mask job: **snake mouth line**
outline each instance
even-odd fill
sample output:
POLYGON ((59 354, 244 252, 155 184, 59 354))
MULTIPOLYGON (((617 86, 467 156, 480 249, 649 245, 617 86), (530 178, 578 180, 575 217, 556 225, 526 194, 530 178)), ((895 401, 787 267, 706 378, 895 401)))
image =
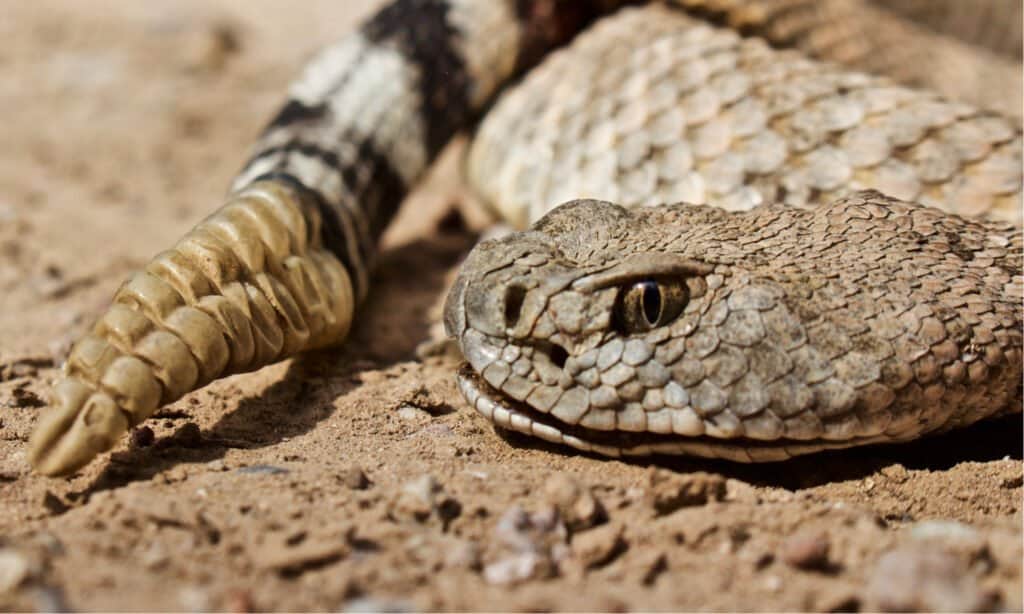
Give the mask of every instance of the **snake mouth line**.
POLYGON ((706 436, 690 437, 668 434, 616 431, 601 431, 564 423, 519 401, 512 399, 483 380, 468 363, 463 363, 457 372, 457 381, 462 394, 476 411, 498 426, 584 451, 614 457, 660 455, 685 455, 722 459, 745 463, 783 461, 796 456, 826 450, 847 448, 882 441, 875 438, 859 438, 841 441, 817 440, 800 441, 789 439, 766 441, 746 438, 718 439, 706 436))

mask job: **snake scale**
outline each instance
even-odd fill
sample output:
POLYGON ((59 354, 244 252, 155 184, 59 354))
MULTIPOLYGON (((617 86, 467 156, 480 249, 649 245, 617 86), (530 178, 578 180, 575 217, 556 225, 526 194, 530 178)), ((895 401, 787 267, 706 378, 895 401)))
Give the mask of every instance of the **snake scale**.
POLYGON ((302 351, 343 342, 368 286, 378 238, 405 196, 444 145, 488 110, 468 157, 469 179, 506 219, 529 230, 479 244, 468 257, 446 303, 445 324, 468 360, 458 379, 469 402, 497 425, 604 455, 682 453, 750 461, 776 460, 816 450, 913 438, 1021 408, 1021 151, 1019 62, 949 38, 860 0, 692 0, 623 9, 617 0, 396 0, 310 62, 261 136, 222 207, 124 283, 91 331, 75 343, 30 443, 30 460, 41 474, 62 475, 76 471, 165 404, 219 377, 258 368, 302 351), (967 103, 903 85, 965 85, 973 78, 986 87, 959 87, 976 98, 967 103))

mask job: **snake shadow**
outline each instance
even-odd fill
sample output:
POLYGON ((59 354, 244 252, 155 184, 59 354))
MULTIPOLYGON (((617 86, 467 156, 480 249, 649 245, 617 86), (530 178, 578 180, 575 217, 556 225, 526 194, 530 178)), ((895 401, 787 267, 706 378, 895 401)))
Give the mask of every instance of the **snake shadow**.
POLYGON ((359 308, 350 338, 338 347, 306 353, 293 359, 283 377, 258 394, 246 397, 208 429, 199 431, 189 412, 170 408, 157 413, 153 418, 186 422, 171 434, 144 447, 136 445, 111 455, 105 469, 81 491, 68 494, 75 501, 96 492, 119 488, 135 481, 147 480, 180 464, 209 462, 222 458, 231 448, 258 449, 307 433, 336 411, 333 401, 360 384, 359 373, 366 370, 384 368, 413 357, 416 345, 426 339, 432 322, 427 312, 445 287, 447 273, 465 254, 475 239, 470 233, 461 230, 438 233, 381 253, 374 274, 374 284, 364 304, 359 308))
MULTIPOLYGON (((1007 458, 1020 461, 1024 456, 1024 417, 1018 413, 976 423, 968 427, 904 443, 875 445, 816 453, 778 462, 750 464, 694 457, 658 456, 620 459, 626 463, 641 466, 658 466, 678 473, 713 472, 758 486, 797 490, 831 483, 865 478, 892 464, 899 463, 908 469, 943 471, 965 462, 986 462, 1007 458)), ((496 429, 502 437, 514 447, 540 449, 565 454, 567 449, 511 431, 496 429)), ((600 460, 606 457, 584 453, 600 460)))

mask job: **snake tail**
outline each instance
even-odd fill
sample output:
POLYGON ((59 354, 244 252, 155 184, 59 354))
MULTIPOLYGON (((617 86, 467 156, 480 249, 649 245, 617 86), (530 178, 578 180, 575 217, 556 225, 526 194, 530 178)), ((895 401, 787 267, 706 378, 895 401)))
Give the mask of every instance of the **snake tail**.
POLYGON ((59 476, 73 471, 116 444, 121 435, 153 414, 157 408, 223 375, 253 370, 304 350, 326 346, 343 339, 350 327, 354 306, 352 282, 342 263, 322 246, 319 213, 304 194, 277 182, 257 182, 233 195, 221 208, 120 286, 110 307, 87 334, 74 344, 65 366, 64 379, 55 387, 55 407, 43 417, 31 440, 30 460, 40 473, 59 476))

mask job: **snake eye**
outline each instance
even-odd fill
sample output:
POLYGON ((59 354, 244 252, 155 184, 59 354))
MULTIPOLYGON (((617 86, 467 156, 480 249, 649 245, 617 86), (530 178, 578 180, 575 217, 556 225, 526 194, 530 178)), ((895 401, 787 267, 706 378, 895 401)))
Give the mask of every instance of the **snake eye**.
POLYGON ((617 298, 614 315, 620 329, 627 334, 645 332, 670 322, 678 316, 689 300, 687 284, 677 281, 642 280, 622 289, 617 298))

